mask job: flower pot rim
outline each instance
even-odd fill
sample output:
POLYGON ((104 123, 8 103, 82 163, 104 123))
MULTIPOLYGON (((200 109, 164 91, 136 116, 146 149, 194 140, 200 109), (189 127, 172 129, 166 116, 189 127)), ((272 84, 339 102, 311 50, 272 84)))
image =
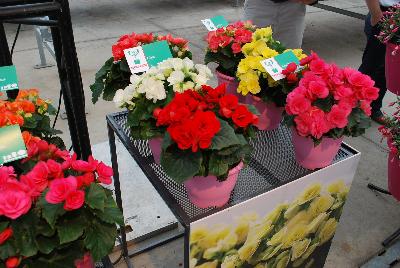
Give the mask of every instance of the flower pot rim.
POLYGON ((218 70, 216 70, 216 74, 224 79, 231 81, 233 81, 237 80, 236 77, 235 77, 225 74, 218 70))
MULTIPOLYGON (((302 136, 298 133, 297 128, 295 126, 291 126, 291 129, 292 133, 296 133, 296 135, 302 138, 309 139, 313 141, 312 137, 310 136, 305 136, 307 137, 302 136)), ((321 138, 322 139, 329 139, 337 141, 335 140, 340 140, 344 141, 343 140, 345 136, 346 135, 342 135, 341 137, 336 138, 323 135, 321 138)))

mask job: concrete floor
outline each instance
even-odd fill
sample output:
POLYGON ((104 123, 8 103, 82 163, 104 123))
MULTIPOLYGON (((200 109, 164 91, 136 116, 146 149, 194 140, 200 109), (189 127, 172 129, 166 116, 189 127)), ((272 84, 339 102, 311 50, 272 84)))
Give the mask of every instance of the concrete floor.
MULTIPOLYGON (((240 18, 241 8, 233 8, 230 1, 158 0, 70 0, 75 37, 87 102, 88 122, 92 145, 108 140, 105 119, 106 114, 116 111, 112 103, 100 102, 95 106, 91 104, 89 86, 93 82, 95 73, 101 65, 111 54, 111 46, 120 35, 134 31, 139 32, 172 33, 190 40, 195 62, 202 62, 205 44, 203 40, 207 30, 200 23, 201 19, 219 15, 225 16, 230 22, 240 18)), ((400 226, 400 206, 394 199, 371 192, 366 186, 370 181, 386 188, 387 168, 387 150, 377 131, 376 124, 364 136, 347 140, 349 144, 362 151, 362 159, 328 258, 325 267, 357 267, 380 249, 380 242, 400 226)), ((343 66, 359 67, 360 61, 365 40, 362 21, 310 7, 307 14, 307 27, 304 38, 304 49, 308 51, 313 50, 329 61, 334 61, 343 66)), ((18 71, 21 88, 40 88, 43 95, 57 102, 59 85, 56 67, 34 70, 32 66, 39 62, 34 35, 31 27, 24 26, 17 43, 13 59, 18 71)), ((136 267, 180 267, 182 263, 183 243, 179 240, 164 247, 134 258, 133 262, 136 267)), ((363 0, 329 0, 323 2, 357 12, 366 13, 363 0)), ((58 128, 64 131, 64 138, 68 141, 69 134, 66 120, 60 120, 57 124, 58 128)), ((15 34, 16 26, 6 26, 10 42, 15 34)), ((385 104, 396 97, 389 92, 385 99, 385 104)), ((126 267, 122 262, 118 267, 126 267)))

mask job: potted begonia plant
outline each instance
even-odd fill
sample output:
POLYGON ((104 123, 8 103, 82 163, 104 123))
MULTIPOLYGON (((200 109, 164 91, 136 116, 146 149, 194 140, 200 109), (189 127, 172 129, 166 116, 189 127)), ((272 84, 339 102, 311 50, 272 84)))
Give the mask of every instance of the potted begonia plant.
POLYGON ((389 191, 396 199, 400 200, 400 161, 399 157, 400 153, 400 116, 399 118, 400 110, 400 99, 398 99, 389 105, 395 108, 393 115, 385 117, 385 124, 379 128, 379 130, 384 138, 386 138, 389 149, 388 162, 388 187, 389 191))
POLYGON ((107 101, 112 101, 117 90, 122 89, 128 86, 130 82, 131 72, 125 57, 124 50, 127 49, 166 40, 168 43, 173 57, 184 59, 187 57, 191 59, 192 55, 188 47, 188 41, 182 38, 174 37, 170 34, 166 35, 157 35, 150 33, 141 33, 143 34, 132 33, 120 37, 116 44, 112 45, 112 57, 108 59, 96 74, 94 83, 90 86, 92 93, 92 102, 96 103, 100 97, 107 101))
POLYGON ((285 122, 292 128, 293 143, 297 162, 302 166, 309 169, 321 168, 330 165, 336 155, 345 136, 360 136, 370 126, 371 102, 378 97, 378 89, 374 87, 375 82, 370 77, 350 68, 340 68, 334 64, 328 64, 314 53, 301 62, 306 69, 300 74, 302 77, 298 85, 287 97, 285 122))
POLYGON ((184 183, 190 200, 195 205, 202 208, 214 206, 220 207, 227 203, 235 185, 240 171, 250 154, 251 150, 248 140, 254 133, 253 125, 257 122, 258 118, 253 108, 240 103, 235 95, 225 93, 225 83, 214 89, 208 86, 203 86, 201 90, 188 90, 182 93, 177 93, 169 104, 162 109, 157 109, 153 112, 157 120, 157 126, 166 127, 167 131, 164 137, 161 156, 161 164, 165 172, 174 180, 179 183, 184 183))
POLYGON ((208 64, 212 62, 218 64, 216 70, 216 74, 219 84, 225 83, 227 86, 227 93, 232 94, 237 94, 238 82, 236 78, 236 72, 239 61, 245 57, 242 51, 243 45, 252 41, 252 34, 256 27, 249 21, 239 21, 224 27, 209 32, 206 38, 207 44, 205 59, 205 64, 208 64))
POLYGON ((383 16, 379 24, 381 31, 377 37, 382 43, 386 44, 385 72, 386 76, 386 85, 389 90, 398 96, 400 93, 400 77, 398 73, 400 69, 400 53, 399 49, 400 43, 400 4, 396 4, 392 7, 389 10, 383 13, 383 16))
POLYGON ((114 247, 117 234, 117 224, 123 225, 122 215, 113 198, 112 191, 105 188, 100 184, 110 184, 112 180, 113 170, 103 163, 89 157, 88 161, 78 160, 75 155, 71 156, 68 151, 64 151, 49 143, 24 131, 23 136, 28 152, 27 158, 0 167, 0 266, 9 268, 24 267, 94 267, 94 261, 98 261, 111 252, 114 247))
POLYGON ((257 29, 252 36, 252 41, 246 44, 242 47, 242 51, 245 57, 240 62, 237 69, 237 77, 239 81, 238 92, 244 96, 248 96, 247 102, 255 106, 258 110, 260 114, 257 126, 260 130, 272 130, 277 128, 282 119, 282 115, 284 108, 287 94, 292 90, 298 81, 295 76, 289 75, 283 80, 278 82, 274 80, 261 64, 261 61, 274 57, 286 51, 292 51, 299 60, 305 57, 301 49, 287 50, 277 41, 273 39, 273 33, 271 27, 257 29))

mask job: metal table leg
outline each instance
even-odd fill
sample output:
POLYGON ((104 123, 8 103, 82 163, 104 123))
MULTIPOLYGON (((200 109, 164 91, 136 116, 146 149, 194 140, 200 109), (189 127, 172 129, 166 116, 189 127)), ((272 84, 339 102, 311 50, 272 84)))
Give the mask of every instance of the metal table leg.
MULTIPOLYGON (((118 166, 117 154, 116 150, 115 135, 113 130, 109 124, 107 124, 109 140, 111 160, 114 174, 113 176, 115 193, 116 199, 117 204, 123 215, 123 209, 121 191, 118 166)), ((120 226, 120 231, 122 243, 121 244, 121 248, 124 259, 128 267, 129 268, 133 267, 130 261, 130 259, 128 254, 128 250, 126 238, 126 233, 125 226, 120 226)))

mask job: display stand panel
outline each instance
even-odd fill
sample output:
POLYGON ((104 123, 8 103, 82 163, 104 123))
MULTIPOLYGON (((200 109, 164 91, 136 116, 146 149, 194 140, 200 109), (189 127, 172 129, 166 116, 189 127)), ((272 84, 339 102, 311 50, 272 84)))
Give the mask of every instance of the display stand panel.
POLYGON ((210 268, 229 267, 323 267, 351 185, 360 159, 360 153, 311 174, 286 184, 239 204, 200 220, 192 223, 190 227, 190 267, 206 267, 210 268))

